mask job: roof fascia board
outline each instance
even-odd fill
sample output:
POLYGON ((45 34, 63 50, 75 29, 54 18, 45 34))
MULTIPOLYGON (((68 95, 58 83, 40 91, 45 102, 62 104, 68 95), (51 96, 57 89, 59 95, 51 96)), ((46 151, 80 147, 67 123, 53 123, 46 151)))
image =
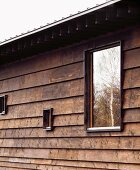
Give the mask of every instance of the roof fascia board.
POLYGON ((0 44, 1 47, 3 45, 11 42, 22 38, 25 37, 26 37, 35 33, 37 33, 44 30, 55 26, 71 20, 87 14, 95 11, 108 6, 118 2, 123 0, 112 0, 107 2, 106 2, 100 5, 94 7, 90 9, 80 12, 77 14, 71 15, 73 16, 67 17, 65 18, 49 24, 40 28, 37 29, 29 32, 22 35, 20 35, 16 37, 5 41, 1 43, 0 44))

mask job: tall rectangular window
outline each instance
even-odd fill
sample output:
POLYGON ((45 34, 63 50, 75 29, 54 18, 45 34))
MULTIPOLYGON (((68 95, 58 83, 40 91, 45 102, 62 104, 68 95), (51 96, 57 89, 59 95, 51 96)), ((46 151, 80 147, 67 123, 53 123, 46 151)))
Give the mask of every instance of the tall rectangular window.
POLYGON ((103 48, 99 48, 92 51, 92 50, 86 53, 89 53, 87 54, 85 59, 86 73, 85 81, 86 85, 86 114, 87 130, 90 131, 117 131, 121 130, 121 55, 120 44, 118 44, 118 43, 111 46, 107 46, 103 48))

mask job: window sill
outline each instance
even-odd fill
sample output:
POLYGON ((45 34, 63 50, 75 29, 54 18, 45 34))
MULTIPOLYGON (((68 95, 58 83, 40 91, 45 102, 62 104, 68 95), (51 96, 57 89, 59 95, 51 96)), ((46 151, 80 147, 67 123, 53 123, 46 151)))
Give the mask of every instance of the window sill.
POLYGON ((0 115, 5 115, 5 111, 1 112, 0 111, 0 115))
POLYGON ((52 127, 45 127, 47 128, 43 128, 43 130, 51 131, 52 129, 52 127))
POLYGON ((97 127, 87 128, 87 132, 102 132, 115 131, 121 131, 121 127, 120 126, 116 126, 114 127, 97 127))

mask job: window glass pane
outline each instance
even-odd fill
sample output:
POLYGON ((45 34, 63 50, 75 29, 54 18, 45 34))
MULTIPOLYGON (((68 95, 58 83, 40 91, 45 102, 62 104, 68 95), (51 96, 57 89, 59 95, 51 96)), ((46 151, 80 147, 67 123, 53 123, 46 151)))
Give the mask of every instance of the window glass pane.
POLYGON ((93 101, 93 123, 94 127, 109 127, 120 126, 121 104, 121 98, 120 73, 120 67, 121 63, 120 54, 120 46, 116 46, 118 47, 114 47, 94 52, 93 55, 93 101))

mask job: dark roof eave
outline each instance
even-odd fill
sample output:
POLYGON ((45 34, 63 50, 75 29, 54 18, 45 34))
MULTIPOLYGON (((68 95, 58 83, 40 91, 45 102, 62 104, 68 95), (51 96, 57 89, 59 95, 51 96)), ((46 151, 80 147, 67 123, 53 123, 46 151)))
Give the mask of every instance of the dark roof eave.
POLYGON ((115 1, 109 1, 112 2, 117 2, 106 5, 109 3, 105 3, 104 7, 92 10, 89 13, 89 9, 86 13, 79 14, 72 18, 70 17, 69 19, 62 22, 57 22, 47 27, 34 31, 29 34, 24 35, 8 41, 4 43, 0 46, 0 64, 8 63, 9 62, 40 53, 46 51, 61 47, 70 44, 84 40, 101 35, 106 33, 115 31, 129 26, 138 25, 140 20, 140 2, 135 0, 136 1, 126 0, 119 0, 115 1))
POLYGON ((1 42, 0 45, 1 46, 16 40, 23 38, 28 36, 42 31, 58 25, 69 21, 82 16, 87 14, 91 13, 100 9, 108 6, 118 2, 123 0, 111 0, 109 1, 104 3, 100 5, 94 7, 90 9, 88 9, 77 14, 75 14, 71 16, 65 18, 54 22, 52 23, 37 29, 21 35, 15 37, 5 41, 1 42))

